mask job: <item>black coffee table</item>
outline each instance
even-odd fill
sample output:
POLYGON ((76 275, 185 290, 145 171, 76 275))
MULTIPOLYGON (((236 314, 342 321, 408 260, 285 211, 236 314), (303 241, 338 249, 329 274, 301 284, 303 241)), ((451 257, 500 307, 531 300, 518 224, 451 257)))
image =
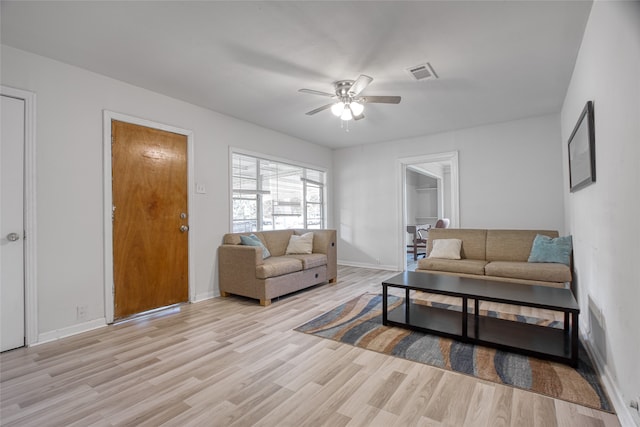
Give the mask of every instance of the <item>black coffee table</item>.
POLYGON ((483 345, 565 363, 577 368, 578 362, 578 318, 580 309, 570 289, 549 287, 541 285, 526 285, 428 273, 409 272, 404 272, 382 282, 383 292, 383 324, 411 329, 452 338, 465 342, 483 345), (564 313, 564 329, 543 326, 479 315, 479 301, 487 301, 559 311, 564 313), (462 312, 414 303, 410 299, 410 290, 414 290, 462 298, 462 312), (388 287, 405 289, 405 303, 388 312, 388 287), (469 314, 468 307, 469 299, 474 300, 474 312, 469 314))

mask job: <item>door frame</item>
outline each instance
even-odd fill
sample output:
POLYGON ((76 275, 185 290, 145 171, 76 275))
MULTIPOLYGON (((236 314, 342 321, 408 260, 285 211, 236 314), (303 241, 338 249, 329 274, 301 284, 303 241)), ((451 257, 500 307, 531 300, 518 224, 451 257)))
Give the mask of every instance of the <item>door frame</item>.
POLYGON ((0 94, 25 101, 24 177, 24 230, 25 234, 24 247, 24 260, 25 320, 25 345, 30 346, 38 342, 38 316, 37 293, 37 263, 36 184, 36 94, 32 92, 1 85, 0 94))
MULTIPOLYGON (((113 238, 112 211, 113 202, 112 187, 112 152, 111 148, 112 132, 111 121, 115 120, 187 136, 187 190, 189 218, 189 225, 192 229, 192 205, 194 182, 194 140, 193 131, 180 128, 128 115, 107 110, 103 110, 103 157, 104 215, 103 219, 104 227, 104 267, 105 317, 107 324, 114 323, 114 297, 115 287, 113 269, 113 238)), ((189 302, 195 301, 194 246, 190 231, 188 242, 188 286, 189 302)))
POLYGON ((432 162, 448 162, 451 167, 451 211, 450 226, 456 228, 460 227, 459 198, 459 170, 458 151, 447 152, 399 158, 397 161, 397 184, 399 189, 398 194, 398 206, 401 206, 401 211, 396 228, 399 238, 396 240, 402 244, 399 250, 399 261, 398 266, 401 271, 406 269, 407 262, 406 257, 407 236, 406 229, 407 224, 406 217, 407 213, 406 200, 406 173, 409 165, 413 165, 432 162))

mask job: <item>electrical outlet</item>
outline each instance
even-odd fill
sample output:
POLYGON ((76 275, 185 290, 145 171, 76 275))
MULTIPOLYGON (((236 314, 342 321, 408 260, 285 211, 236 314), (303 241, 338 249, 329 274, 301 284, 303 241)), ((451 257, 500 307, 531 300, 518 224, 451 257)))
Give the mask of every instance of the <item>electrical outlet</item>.
POLYGON ((84 305, 80 305, 82 306, 77 306, 77 320, 86 320, 87 316, 87 314, 88 306, 84 305))

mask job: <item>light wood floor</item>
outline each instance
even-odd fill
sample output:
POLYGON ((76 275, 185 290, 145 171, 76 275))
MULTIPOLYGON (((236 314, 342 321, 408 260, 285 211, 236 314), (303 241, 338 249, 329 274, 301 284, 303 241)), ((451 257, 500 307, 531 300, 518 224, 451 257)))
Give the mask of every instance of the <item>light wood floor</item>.
POLYGON ((338 284, 319 286, 280 300, 265 308, 252 301, 234 297, 220 298, 183 306, 178 310, 103 328, 48 344, 1 354, 1 424, 8 426, 107 426, 111 425, 172 426, 572 426, 619 426, 617 418, 613 415, 531 393, 293 331, 295 327, 364 292, 381 292, 381 280, 395 273, 361 268, 339 267, 338 284))

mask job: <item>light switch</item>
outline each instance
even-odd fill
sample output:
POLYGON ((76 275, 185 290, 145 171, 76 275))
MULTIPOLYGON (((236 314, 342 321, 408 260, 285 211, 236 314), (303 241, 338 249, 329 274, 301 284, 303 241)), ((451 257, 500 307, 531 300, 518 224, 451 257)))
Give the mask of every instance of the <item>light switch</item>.
POLYGON ((196 193, 199 194, 206 194, 206 188, 204 184, 200 183, 196 183, 196 193))

